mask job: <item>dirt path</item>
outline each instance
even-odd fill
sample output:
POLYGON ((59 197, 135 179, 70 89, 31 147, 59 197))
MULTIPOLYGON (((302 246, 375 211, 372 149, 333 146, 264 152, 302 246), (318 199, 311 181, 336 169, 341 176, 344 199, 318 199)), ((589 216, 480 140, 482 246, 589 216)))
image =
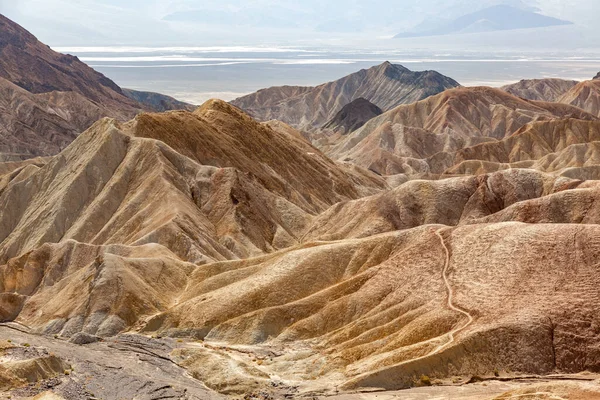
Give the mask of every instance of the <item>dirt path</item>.
POLYGON ((454 297, 454 291, 448 279, 448 271, 450 267, 450 255, 449 250, 441 233, 440 232, 447 228, 443 228, 435 231, 436 236, 439 238, 445 253, 445 263, 443 271, 443 278, 447 293, 447 306, 452 310, 462 314, 467 317, 467 322, 449 333, 450 341, 436 349, 431 355, 435 354, 451 344, 455 341, 455 335, 465 329, 473 323, 474 319, 472 315, 467 311, 455 305, 453 301, 454 297))

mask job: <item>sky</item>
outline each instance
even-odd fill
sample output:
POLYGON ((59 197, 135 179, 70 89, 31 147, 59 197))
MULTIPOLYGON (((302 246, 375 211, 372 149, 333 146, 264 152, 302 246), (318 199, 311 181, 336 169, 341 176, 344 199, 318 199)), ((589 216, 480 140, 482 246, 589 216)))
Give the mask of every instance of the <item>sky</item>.
MULTIPOLYGON (((574 22, 573 26, 547 29, 547 34, 527 36, 533 47, 537 39, 546 46, 581 48, 593 47, 600 32, 596 19, 600 13, 600 1, 594 0, 316 0, 177 0, 0 0, 0 12, 24 26, 44 42, 54 46, 122 46, 261 45, 350 46, 358 44, 369 46, 398 45, 390 38, 395 34, 416 29, 426 29, 442 22, 479 9, 502 3, 574 22)), ((478 45, 477 35, 463 35, 457 39, 429 39, 406 41, 406 45, 439 47, 449 43, 472 46, 478 45)), ((501 44, 515 45, 524 40, 522 35, 498 35, 485 38, 483 45, 497 41, 501 44)))

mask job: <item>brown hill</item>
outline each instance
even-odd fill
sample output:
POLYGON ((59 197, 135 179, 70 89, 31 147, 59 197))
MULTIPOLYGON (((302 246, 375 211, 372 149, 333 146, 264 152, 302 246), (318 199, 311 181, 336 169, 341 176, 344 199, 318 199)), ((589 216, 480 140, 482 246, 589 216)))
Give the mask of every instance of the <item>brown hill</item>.
POLYGON ((369 120, 383 113, 381 109, 372 103, 365 99, 359 98, 347 104, 337 113, 335 117, 323 126, 323 129, 330 130, 336 133, 347 134, 361 127, 369 120))
POLYGON ((510 136, 528 123, 570 117, 588 120, 596 120, 594 116, 576 107, 556 103, 538 102, 518 98, 498 89, 483 87, 453 89, 413 104, 398 107, 372 119, 361 128, 344 138, 328 152, 334 158, 353 162, 384 175, 403 174, 413 175, 433 173, 440 173, 453 164, 453 153, 463 148, 481 143, 500 140, 510 136))
POLYGON ((81 132, 89 127, 100 118, 107 116, 121 120, 128 120, 143 109, 147 107, 127 97, 113 81, 92 69, 75 57, 54 52, 19 25, 0 15, 0 89, 2 93, 0 108, 0 117, 3 122, 0 126, 0 160, 20 159, 57 154, 81 132))
POLYGON ((536 160, 551 153, 563 150, 573 144, 588 143, 600 140, 600 121, 591 121, 575 119, 557 119, 549 121, 540 121, 527 124, 512 135, 501 141, 490 143, 486 143, 460 151, 458 155, 459 160, 470 159, 481 156, 488 161, 507 163, 513 163, 521 161, 536 160))
POLYGON ((123 94, 129 98, 139 103, 156 112, 161 112, 175 110, 182 110, 193 111, 196 107, 195 105, 180 101, 170 96, 164 95, 159 93, 143 91, 139 91, 131 89, 122 89, 123 94))
POLYGON ((312 88, 300 87, 277 87, 263 90, 234 100, 232 104, 246 111, 251 115, 261 121, 280 120, 298 129, 312 131, 320 128, 329 121, 347 104, 358 98, 364 98, 384 110, 388 110, 398 105, 411 103, 441 92, 447 89, 459 86, 457 82, 434 71, 414 72, 403 67, 386 62, 378 66, 352 74, 341 79, 312 88))
POLYGON ((522 80, 514 84, 503 86, 501 89, 518 97, 531 100, 554 102, 580 82, 571 80, 567 80, 547 78, 543 79, 522 80))
POLYGON ((5 260, 38 247, 44 243, 70 239, 97 245, 117 243, 126 245, 141 244, 151 241, 165 245, 184 260, 197 262, 250 256, 293 244, 312 216, 341 200, 359 197, 384 188, 385 184, 376 176, 339 167, 302 139, 293 140, 256 122, 226 103, 212 100, 194 113, 141 114, 135 120, 123 125, 106 119, 97 123, 58 156, 41 166, 29 164, 12 171, 7 179, 0 180, 0 201, 5 211, 0 217, 0 259, 5 260))
POLYGON ((558 99, 558 102, 575 106, 580 108, 596 116, 600 116, 600 80, 592 80, 590 81, 585 81, 580 83, 567 92, 558 99))
MULTIPOLYGON (((343 139, 340 159, 353 158, 379 172, 442 175, 451 173, 471 175, 434 180, 412 180, 390 189, 382 177, 347 162, 333 162, 290 126, 277 122, 259 123, 234 106, 213 99, 196 110, 140 115, 125 124, 109 118, 100 120, 55 157, 0 164, 0 322, 16 322, 9 327, 21 337, 28 331, 65 354, 112 349, 124 353, 122 338, 127 336, 136 355, 132 365, 108 365, 108 357, 90 358, 61 381, 51 369, 52 388, 71 388, 83 380, 99 397, 112 398, 106 388, 106 370, 111 369, 116 383, 137 368, 174 372, 177 363, 211 389, 227 394, 269 398, 313 396, 360 389, 399 389, 439 380, 447 384, 469 376, 514 378, 525 375, 566 374, 600 370, 598 297, 600 246, 600 181, 581 179, 600 175, 600 128, 598 118, 570 105, 523 100, 495 88, 460 88, 382 114, 343 139), (113 339, 83 349, 59 339, 82 337, 81 333, 113 339)), ((1 391, 22 384, 0 367, 1 391)), ((141 382, 124 397, 139 397, 147 383, 141 382)), ((164 383, 176 394, 175 382, 164 383)))
POLYGON ((17 24, 0 14, 0 77, 10 81, 32 93, 67 92, 76 92, 93 101, 111 108, 122 108, 124 113, 134 111, 140 106, 124 96, 122 90, 112 81, 80 61, 76 57, 55 52, 37 40, 34 36, 17 24), (26 64, 28 68, 21 68, 26 64))

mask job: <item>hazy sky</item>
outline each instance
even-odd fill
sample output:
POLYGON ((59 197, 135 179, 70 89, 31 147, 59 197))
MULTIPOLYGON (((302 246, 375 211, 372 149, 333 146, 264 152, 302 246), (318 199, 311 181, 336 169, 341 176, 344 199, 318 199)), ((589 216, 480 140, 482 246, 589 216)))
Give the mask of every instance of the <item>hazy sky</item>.
POLYGON ((576 25, 551 36, 575 47, 592 46, 597 40, 598 28, 597 19, 600 14, 600 0, 344 0, 202 0, 0 0, 0 12, 23 25, 51 46, 93 45, 135 45, 150 46, 173 45, 272 44, 352 44, 354 40, 390 42, 389 37, 397 33, 438 23, 445 19, 455 18, 475 10, 502 3, 538 11, 546 15, 572 21, 576 25))

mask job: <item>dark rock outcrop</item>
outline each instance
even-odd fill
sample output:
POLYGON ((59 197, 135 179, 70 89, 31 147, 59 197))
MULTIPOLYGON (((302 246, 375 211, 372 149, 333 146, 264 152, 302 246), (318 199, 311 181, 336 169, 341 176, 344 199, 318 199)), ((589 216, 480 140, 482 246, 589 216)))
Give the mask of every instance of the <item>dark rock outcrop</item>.
POLYGON ((383 112, 379 107, 363 98, 359 98, 344 106, 336 116, 322 127, 325 129, 331 130, 337 133, 346 134, 351 132, 361 127, 370 119, 382 114, 383 112))

